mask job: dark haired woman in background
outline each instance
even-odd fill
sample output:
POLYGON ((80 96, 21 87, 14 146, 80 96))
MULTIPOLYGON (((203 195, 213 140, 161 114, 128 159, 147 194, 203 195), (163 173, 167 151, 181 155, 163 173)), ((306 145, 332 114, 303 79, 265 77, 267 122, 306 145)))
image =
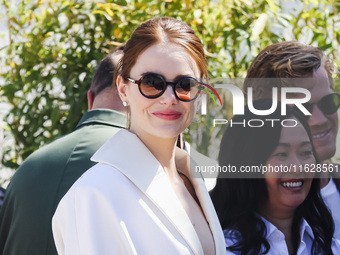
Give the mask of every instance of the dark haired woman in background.
MULTIPOLYGON (((219 162, 221 166, 235 166, 239 169, 246 166, 267 166, 267 168, 277 166, 292 166, 289 172, 284 172, 257 174, 250 177, 258 177, 237 179, 227 175, 219 178, 211 196, 225 234, 227 254, 253 255, 258 254, 298 254, 340 254, 340 248, 338 240, 333 240, 334 225, 330 214, 320 196, 319 188, 320 180, 311 172, 300 172, 300 167, 309 166, 318 162, 306 119, 297 111, 287 106, 287 116, 280 116, 280 103, 273 114, 265 116, 254 115, 246 107, 244 115, 240 115, 233 118, 233 123, 242 123, 244 118, 246 124, 253 119, 259 119, 263 121, 264 125, 260 127, 243 126, 239 124, 228 128, 223 137, 220 149, 219 162), (296 127, 286 127, 281 124, 283 119, 294 119, 297 123, 296 127), (296 173, 292 170, 295 165, 296 173), (276 121, 267 121, 274 118, 276 121)), ((254 102, 254 109, 270 109, 273 102, 265 99, 254 102)), ((293 126, 291 120, 289 125, 293 126)))

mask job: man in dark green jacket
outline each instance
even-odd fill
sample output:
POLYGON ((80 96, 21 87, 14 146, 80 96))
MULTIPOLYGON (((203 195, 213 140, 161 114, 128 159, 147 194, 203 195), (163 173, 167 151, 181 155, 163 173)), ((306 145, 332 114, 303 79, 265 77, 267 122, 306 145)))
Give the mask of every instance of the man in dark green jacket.
POLYGON ((88 169, 94 165, 90 158, 99 147, 119 130, 126 126, 126 117, 124 108, 117 93, 112 90, 113 71, 117 60, 122 55, 121 50, 110 54, 102 61, 95 74, 88 96, 89 111, 85 113, 73 132, 56 140, 50 144, 38 150, 30 155, 19 168, 13 177, 6 191, 5 200, 0 212, 0 254, 13 255, 44 255, 57 254, 51 228, 51 219, 60 200, 77 179, 88 169))

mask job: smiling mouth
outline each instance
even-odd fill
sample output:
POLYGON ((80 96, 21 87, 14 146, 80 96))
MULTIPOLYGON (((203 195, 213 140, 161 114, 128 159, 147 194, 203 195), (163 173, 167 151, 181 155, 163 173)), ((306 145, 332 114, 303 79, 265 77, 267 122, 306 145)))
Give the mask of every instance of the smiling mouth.
POLYGON ((303 180, 298 180, 296 181, 286 181, 280 182, 281 185, 286 188, 297 188, 302 187, 303 183, 303 180))
POLYGON ((318 139, 321 138, 325 136, 329 133, 329 130, 326 131, 318 134, 312 135, 313 140, 314 139, 318 139))

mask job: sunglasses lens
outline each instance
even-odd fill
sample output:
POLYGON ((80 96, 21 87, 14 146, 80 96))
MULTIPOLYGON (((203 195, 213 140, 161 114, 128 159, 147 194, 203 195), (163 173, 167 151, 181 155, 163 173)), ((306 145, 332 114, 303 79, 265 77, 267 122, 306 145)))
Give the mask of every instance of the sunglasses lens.
POLYGON ((339 109, 340 105, 340 95, 334 93, 324 96, 317 104, 319 108, 324 114, 332 114, 336 112, 339 109))
POLYGON ((177 83, 175 87, 176 94, 179 99, 183 101, 190 101, 196 98, 198 95, 200 91, 199 86, 200 85, 195 79, 191 78, 184 78, 177 82, 177 83))
MULTIPOLYGON (((146 74, 138 83, 140 92, 147 98, 156 98, 162 95, 166 89, 169 84, 174 84, 170 82, 168 84, 161 75, 153 74, 146 74)), ((184 77, 178 81, 175 85, 175 92, 178 99, 182 101, 189 101, 194 100, 198 96, 200 92, 201 84, 193 78, 188 77, 184 77)))
POLYGON ((150 98, 155 98, 161 95, 166 85, 164 80, 160 77, 156 75, 150 74, 144 76, 139 85, 139 88, 142 94, 147 97, 150 98))

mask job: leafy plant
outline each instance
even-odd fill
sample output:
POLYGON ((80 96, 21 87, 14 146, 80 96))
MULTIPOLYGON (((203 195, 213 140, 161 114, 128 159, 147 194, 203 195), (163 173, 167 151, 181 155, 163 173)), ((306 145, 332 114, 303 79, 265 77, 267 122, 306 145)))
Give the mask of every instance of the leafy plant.
MULTIPOLYGON (((17 168, 22 160, 41 146, 64 134, 71 132, 87 108, 86 92, 89 87, 95 68, 100 60, 114 47, 126 41, 137 26, 150 18, 161 16, 168 16, 183 20, 191 26, 202 40, 205 47, 209 69, 211 77, 243 78, 250 63, 260 50, 272 43, 288 40, 299 40, 309 44, 318 45, 339 65, 340 20, 339 15, 340 6, 337 0, 325 1, 303 0, 288 8, 292 3, 287 1, 283 4, 277 0, 222 0, 218 1, 198 0, 193 1, 165 0, 122 0, 110 1, 72 0, 68 1, 50 0, 22 0, 16 6, 10 1, 2 0, 2 7, 6 10, 9 35, 9 45, 0 50, 4 53, 1 61, 4 65, 0 72, 0 78, 3 82, 0 88, 1 100, 11 105, 11 110, 4 120, 7 124, 6 128, 15 138, 14 148, 3 148, 2 164, 7 167, 17 168)), ((187 140, 192 133, 198 133, 197 140, 190 141, 202 152, 208 154, 211 138, 220 139, 224 129, 211 129, 212 121, 215 115, 230 116, 231 99, 223 94, 224 106, 216 112, 210 104, 208 110, 214 113, 198 117, 197 123, 193 124, 186 136, 187 140)))

